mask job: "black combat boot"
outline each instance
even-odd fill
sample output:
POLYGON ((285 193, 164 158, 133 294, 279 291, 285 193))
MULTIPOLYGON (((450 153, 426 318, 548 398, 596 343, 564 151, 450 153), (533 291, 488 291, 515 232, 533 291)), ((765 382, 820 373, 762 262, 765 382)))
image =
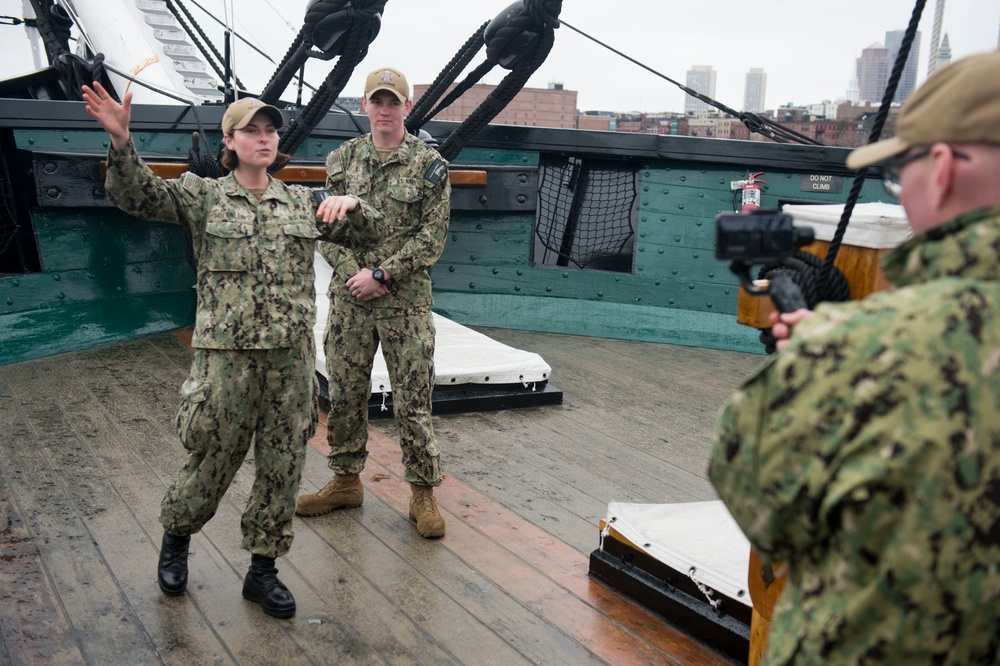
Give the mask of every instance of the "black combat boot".
POLYGON ((184 593, 188 579, 188 567, 187 563, 189 550, 190 536, 175 536, 164 532, 159 556, 157 578, 159 586, 163 593, 168 596, 178 596, 184 593))
POLYGON ((242 594, 245 599, 261 604, 264 612, 270 616, 278 618, 290 618, 296 613, 296 605, 292 594, 277 577, 278 570, 274 567, 275 559, 253 553, 251 564, 245 579, 242 594))

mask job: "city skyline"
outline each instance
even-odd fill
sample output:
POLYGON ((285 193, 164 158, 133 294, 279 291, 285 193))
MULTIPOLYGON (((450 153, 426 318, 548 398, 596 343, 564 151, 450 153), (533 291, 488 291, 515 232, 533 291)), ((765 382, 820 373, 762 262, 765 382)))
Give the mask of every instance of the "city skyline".
MULTIPOLYGON (((553 50, 526 85, 542 89, 554 81, 579 92, 581 110, 646 111, 682 111, 685 95, 676 86, 599 45, 573 29, 584 32, 681 84, 692 64, 709 64, 717 71, 716 99, 734 109, 742 106, 746 72, 754 66, 767 72, 767 106, 807 105, 845 96, 862 48, 883 40, 886 31, 904 29, 913 10, 913 0, 839 0, 835 5, 805 6, 796 0, 773 0, 747 20, 735 20, 746 13, 745 4, 736 0, 717 0, 710 18, 701 13, 667 12, 659 0, 636 0, 627 11, 609 11, 605 2, 574 0, 563 4, 553 50)), ((389 1, 386 6, 380 32, 344 90, 344 95, 358 95, 370 68, 385 65, 402 66, 412 83, 431 83, 465 40, 509 2, 481 2, 457 12, 453 1, 427 0, 418 3, 389 1)), ((245 1, 234 5, 236 29, 276 60, 282 57, 301 25, 307 0, 286 0, 279 5, 268 0, 263 3, 245 1)), ((997 48, 1000 6, 996 0, 948 0, 940 32, 949 36, 953 59, 997 48)), ((34 71, 22 26, 0 26, 0 78, 34 71)), ((262 89, 274 71, 274 66, 238 40, 234 44, 237 72, 250 92, 262 89)), ((925 77, 934 17, 934 2, 928 2, 919 25, 924 37, 919 56, 918 84, 925 77)), ((320 84, 331 68, 328 64, 310 60, 305 73, 312 85, 320 84)), ((218 46, 221 28, 184 0, 218 46)), ((23 0, 0 0, 0 15, 23 16, 23 0)), ((200 0, 198 4, 212 10, 220 18, 231 14, 223 10, 224 0, 200 0)), ((496 86, 508 72, 498 67, 481 81, 496 86)))

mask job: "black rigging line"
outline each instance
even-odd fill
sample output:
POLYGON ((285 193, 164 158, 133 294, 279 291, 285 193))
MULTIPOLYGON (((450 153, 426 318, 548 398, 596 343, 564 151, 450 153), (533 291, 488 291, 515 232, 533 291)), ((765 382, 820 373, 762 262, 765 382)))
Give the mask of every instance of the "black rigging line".
MULTIPOLYGON (((255 52, 262 56, 272 64, 277 64, 268 54, 256 46, 233 29, 232 34, 240 41, 251 48, 255 52)), ((200 9, 211 19, 224 28, 229 29, 229 27, 215 16, 207 9, 195 0, 186 0, 200 9)), ((312 92, 317 92, 318 88, 303 80, 299 79, 305 87, 309 88, 312 92)))
MULTIPOLYGON (((912 13, 889 77, 880 106, 869 134, 868 145, 879 140, 910 52, 927 0, 916 0, 912 13)), ((870 167, 865 167, 857 172, 836 230, 830 242, 819 279, 819 293, 824 297, 829 288, 828 284, 830 275, 848 225, 870 167)))
POLYGON ((753 113, 736 111, 717 101, 676 81, 575 27, 560 18, 560 23, 581 35, 663 79, 677 86, 684 92, 732 116, 740 119, 752 131, 763 135, 777 142, 782 143, 792 140, 815 145, 823 145, 822 143, 802 134, 753 113))
POLYGON ((9 25, 14 26, 23 24, 27 27, 33 27, 37 26, 37 20, 30 18, 20 18, 12 16, 0 16, 0 25, 9 25))

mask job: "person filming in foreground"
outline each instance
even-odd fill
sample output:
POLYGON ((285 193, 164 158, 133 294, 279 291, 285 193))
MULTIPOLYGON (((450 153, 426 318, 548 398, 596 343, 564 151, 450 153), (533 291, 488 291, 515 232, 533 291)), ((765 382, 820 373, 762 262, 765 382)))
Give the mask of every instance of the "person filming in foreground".
POLYGON ((1000 664, 1000 51, 965 58, 933 74, 906 103, 900 117, 897 136, 853 151, 846 162, 852 170, 881 164, 887 190, 904 205, 914 236, 885 257, 881 267, 893 288, 857 302, 829 304, 780 316, 773 329, 783 348, 750 376, 721 412, 708 473, 719 494, 765 564, 787 562, 790 577, 774 611, 764 664, 1000 664))

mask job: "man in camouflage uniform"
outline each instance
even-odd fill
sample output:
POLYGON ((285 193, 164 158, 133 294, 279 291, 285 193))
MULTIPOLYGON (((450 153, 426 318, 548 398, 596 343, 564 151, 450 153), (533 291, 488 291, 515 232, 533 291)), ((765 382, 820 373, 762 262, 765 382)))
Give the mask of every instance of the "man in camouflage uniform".
POLYGON ((898 136, 854 151, 847 160, 852 169, 882 163, 887 187, 904 205, 914 236, 886 257, 882 269, 894 288, 854 303, 821 305, 812 315, 805 311, 781 315, 782 351, 768 359, 731 399, 721 416, 709 472, 716 489, 765 563, 787 561, 790 578, 776 606, 764 659, 766 664, 1000 664, 1000 177, 1000 51, 964 59, 932 75, 908 101, 900 117, 898 136))
MULTIPOLYGON (((189 457, 162 501, 160 517, 164 530, 157 580, 164 594, 175 597, 186 590, 189 538, 211 519, 253 442, 256 477, 242 520, 243 548, 252 553, 252 563, 244 583, 243 596, 261 604, 268 615, 290 618, 296 610, 292 595, 277 578, 273 560, 289 551, 293 537, 292 520, 307 440, 315 432, 316 402, 312 327, 315 301, 313 262, 316 237, 340 240, 347 234, 347 224, 316 225, 317 207, 311 190, 272 179, 265 170, 277 157, 277 131, 284 121, 279 110, 248 97, 231 104, 221 121, 226 145, 222 162, 234 172, 216 181, 188 173, 176 180, 161 180, 144 163, 135 150, 128 128, 131 94, 119 106, 98 83, 83 89, 88 112, 111 134, 106 187, 119 208, 142 219, 180 224, 190 228, 197 257, 197 310, 192 345, 195 349, 191 374, 181 387, 182 402, 175 423, 189 457)), ((326 204, 318 211, 326 223, 344 218, 326 204)))
POLYGON ((433 302, 429 269, 439 258, 446 239, 450 210, 450 187, 447 164, 437 152, 407 132, 402 121, 412 105, 406 78, 394 69, 380 68, 368 75, 362 104, 371 122, 371 133, 340 145, 327 159, 327 187, 350 215, 362 217, 378 230, 378 240, 357 243, 350 249, 322 242, 319 249, 335 270, 330 286, 330 313, 325 340, 331 406, 328 419, 329 465, 336 475, 321 491, 299 497, 298 515, 317 516, 336 509, 360 506, 364 491, 359 477, 367 458, 367 414, 373 362, 380 341, 390 376, 394 415, 398 424, 406 480, 413 490, 408 514, 422 537, 442 537, 446 528, 432 492, 441 482, 440 451, 432 431, 431 400, 434 383, 434 328, 431 309, 433 302))

